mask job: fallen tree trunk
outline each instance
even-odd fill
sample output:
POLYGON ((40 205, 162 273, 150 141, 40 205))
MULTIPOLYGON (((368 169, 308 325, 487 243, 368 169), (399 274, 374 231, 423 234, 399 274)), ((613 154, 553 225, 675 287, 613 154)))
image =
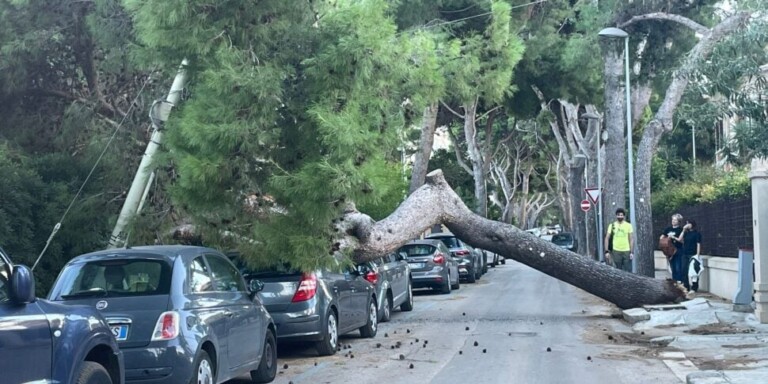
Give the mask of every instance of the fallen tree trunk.
POLYGON ((628 273, 565 250, 508 224, 486 219, 472 212, 446 182, 441 171, 437 170, 427 175, 425 184, 414 192, 388 217, 378 222, 351 207, 336 224, 337 230, 346 235, 338 244, 342 249, 353 250, 353 257, 359 261, 372 259, 393 251, 410 239, 418 238, 423 231, 437 223, 442 223, 461 239, 472 245, 513 259, 610 302, 621 308, 630 308, 648 304, 658 304, 678 301, 684 297, 684 292, 670 280, 661 280, 628 273))

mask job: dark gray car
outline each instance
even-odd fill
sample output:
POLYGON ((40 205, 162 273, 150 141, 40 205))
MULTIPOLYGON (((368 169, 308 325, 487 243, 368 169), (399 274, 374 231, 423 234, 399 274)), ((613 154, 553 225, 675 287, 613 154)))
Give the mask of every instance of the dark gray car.
POLYGON ((84 304, 99 310, 107 320, 125 358, 126 380, 144 383, 220 383, 249 373, 253 382, 271 382, 276 375, 276 328, 270 316, 255 295, 256 287, 249 289, 235 266, 221 253, 209 248, 186 246, 149 246, 100 251, 76 257, 65 266, 51 290, 49 299, 66 304, 84 304))
POLYGON ((35 298, 34 278, 29 268, 21 265, 13 265, 8 257, 0 249, 0 383, 83 383, 124 384, 123 356, 105 320, 94 307, 66 306, 35 298))
POLYGON ((426 287, 435 289, 439 289, 442 293, 449 294, 451 290, 460 288, 459 271, 459 263, 457 259, 452 256, 449 250, 442 241, 426 239, 427 240, 414 240, 404 245, 398 249, 398 253, 403 253, 407 258, 411 268, 413 285, 414 288, 422 288, 426 287))
POLYGON ((374 285, 378 302, 379 322, 386 322, 390 320, 393 308, 399 307, 403 311, 411 311, 413 308, 413 299, 411 270, 406 256, 402 254, 393 253, 358 265, 358 269, 365 278, 374 285))
POLYGON ((378 312, 377 299, 374 288, 356 269, 339 266, 335 269, 317 270, 310 272, 302 272, 286 264, 255 270, 250 270, 240 265, 246 279, 262 282, 264 287, 258 294, 277 325, 278 342, 313 342, 320 355, 334 355, 338 348, 338 336, 347 333, 359 330, 361 337, 374 338, 378 327, 378 312))
POLYGON ((434 233, 425 237, 425 239, 436 239, 442 241, 448 248, 453 257, 460 259, 460 277, 465 279, 469 283, 473 283, 480 278, 487 269, 485 265, 485 258, 480 250, 475 249, 461 240, 451 233, 444 232, 442 233, 434 233))

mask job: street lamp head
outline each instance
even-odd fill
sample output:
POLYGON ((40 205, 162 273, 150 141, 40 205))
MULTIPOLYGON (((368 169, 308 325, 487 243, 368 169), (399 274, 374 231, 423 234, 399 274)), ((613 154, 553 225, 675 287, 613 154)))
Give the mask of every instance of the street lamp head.
POLYGON ((626 38, 628 37, 628 33, 621 29, 613 27, 609 27, 602 30, 598 33, 599 36, 611 38, 626 38))

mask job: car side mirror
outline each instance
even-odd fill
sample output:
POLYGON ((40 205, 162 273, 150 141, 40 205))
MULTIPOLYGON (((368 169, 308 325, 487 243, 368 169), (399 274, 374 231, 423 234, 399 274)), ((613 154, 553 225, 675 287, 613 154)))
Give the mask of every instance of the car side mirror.
POLYGON ((253 293, 257 293, 263 290, 264 286, 264 284, 261 280, 257 279, 250 279, 248 287, 250 292, 253 293))
POLYGON ((35 293, 35 283, 33 275, 30 269, 23 265, 16 265, 13 269, 9 283, 9 288, 10 298, 13 303, 21 305, 34 302, 36 300, 35 293))
POLYGON ((405 252, 398 252, 396 255, 396 260, 400 261, 404 261, 407 260, 407 253, 405 252))

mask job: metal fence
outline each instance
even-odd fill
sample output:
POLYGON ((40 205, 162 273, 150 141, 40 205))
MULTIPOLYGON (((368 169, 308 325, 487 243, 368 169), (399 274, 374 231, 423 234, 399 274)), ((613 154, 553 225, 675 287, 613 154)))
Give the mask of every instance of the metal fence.
MULTIPOLYGON (((674 213, 683 214, 684 220, 691 219, 696 221, 698 229, 702 236, 701 254, 706 255, 729 257, 738 257, 738 249, 743 248, 753 249, 752 201, 750 197, 744 199, 701 204, 694 206, 684 206, 674 213)), ((671 222, 671 214, 658 215, 654 213, 654 233, 657 238, 671 222)))

